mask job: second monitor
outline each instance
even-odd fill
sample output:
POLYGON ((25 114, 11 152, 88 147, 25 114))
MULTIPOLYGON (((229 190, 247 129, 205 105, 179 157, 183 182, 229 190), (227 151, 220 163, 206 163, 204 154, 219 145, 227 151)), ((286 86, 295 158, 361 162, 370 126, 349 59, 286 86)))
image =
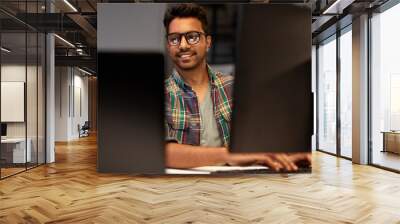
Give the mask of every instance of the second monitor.
POLYGON ((283 5, 241 5, 239 16, 241 26, 238 30, 238 54, 236 62, 234 102, 231 148, 232 152, 311 152, 311 142, 313 123, 313 101, 311 85, 311 9, 305 6, 283 5))

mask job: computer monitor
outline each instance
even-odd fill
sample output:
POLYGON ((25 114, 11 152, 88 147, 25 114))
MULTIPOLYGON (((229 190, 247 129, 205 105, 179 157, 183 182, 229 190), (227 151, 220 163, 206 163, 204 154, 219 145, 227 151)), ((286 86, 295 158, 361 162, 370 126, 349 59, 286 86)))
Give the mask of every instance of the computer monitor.
POLYGON ((298 5, 250 5, 241 5, 239 16, 242 25, 238 30, 238 39, 234 89, 234 104, 231 135, 231 152, 311 152, 311 142, 313 123, 313 99, 311 85, 311 12, 310 7, 298 5))
POLYGON ((101 172, 119 172, 136 173, 157 174, 164 173, 164 57, 161 53, 119 52, 98 52, 98 59, 98 140, 98 170, 101 172))
POLYGON ((7 124, 5 123, 1 123, 1 137, 6 137, 7 135, 7 124))

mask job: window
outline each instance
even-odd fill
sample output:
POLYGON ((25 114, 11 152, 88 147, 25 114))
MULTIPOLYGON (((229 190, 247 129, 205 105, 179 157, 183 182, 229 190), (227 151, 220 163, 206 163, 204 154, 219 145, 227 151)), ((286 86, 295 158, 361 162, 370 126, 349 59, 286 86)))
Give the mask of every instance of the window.
POLYGON ((399 61, 400 43, 400 27, 398 24, 400 20, 400 3, 382 13, 374 14, 371 20, 371 103, 371 126, 372 153, 371 155, 373 164, 387 167, 393 169, 400 170, 400 158, 399 154, 393 153, 400 148, 400 120, 400 65, 399 61))
POLYGON ((340 39, 340 155, 345 157, 352 158, 352 38, 351 25, 342 32, 340 39))
POLYGON ((336 135, 336 97, 337 90, 336 85, 337 80, 336 63, 336 36, 333 36, 324 43, 320 44, 318 50, 318 86, 318 144, 317 149, 318 149, 332 153, 336 153, 336 135))

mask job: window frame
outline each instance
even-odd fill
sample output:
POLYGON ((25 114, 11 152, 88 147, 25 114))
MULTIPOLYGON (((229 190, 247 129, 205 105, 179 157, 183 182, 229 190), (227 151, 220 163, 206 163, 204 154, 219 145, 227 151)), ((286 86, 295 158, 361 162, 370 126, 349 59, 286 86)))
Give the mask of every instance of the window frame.
POLYGON ((316 45, 316 106, 316 151, 325 153, 341 158, 348 160, 352 160, 352 158, 342 155, 341 144, 341 129, 340 106, 341 101, 340 97, 341 93, 340 87, 341 81, 340 52, 340 37, 348 32, 352 32, 352 23, 350 23, 345 26, 326 38, 319 41, 316 45), (319 112, 320 108, 319 101, 319 86, 320 82, 319 77, 320 77, 319 70, 319 52, 318 50, 321 44, 325 44, 331 41, 336 41, 336 152, 334 153, 328 151, 320 148, 319 137, 320 130, 319 129, 319 112))

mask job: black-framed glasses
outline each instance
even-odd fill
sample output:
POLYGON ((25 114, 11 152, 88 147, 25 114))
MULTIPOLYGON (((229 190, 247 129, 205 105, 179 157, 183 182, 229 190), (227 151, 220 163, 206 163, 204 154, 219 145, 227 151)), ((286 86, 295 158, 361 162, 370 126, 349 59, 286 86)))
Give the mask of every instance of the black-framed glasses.
POLYGON ((167 40, 169 45, 175 46, 179 46, 181 42, 182 36, 184 36, 186 40, 187 43, 191 45, 194 45, 200 42, 201 35, 206 35, 205 33, 196 31, 189 31, 191 32, 181 33, 171 33, 167 35, 167 40))

